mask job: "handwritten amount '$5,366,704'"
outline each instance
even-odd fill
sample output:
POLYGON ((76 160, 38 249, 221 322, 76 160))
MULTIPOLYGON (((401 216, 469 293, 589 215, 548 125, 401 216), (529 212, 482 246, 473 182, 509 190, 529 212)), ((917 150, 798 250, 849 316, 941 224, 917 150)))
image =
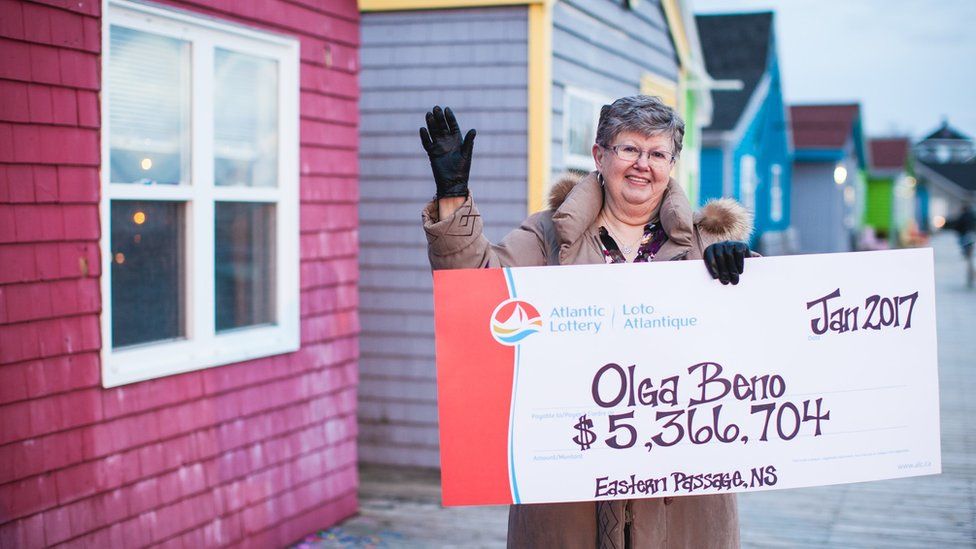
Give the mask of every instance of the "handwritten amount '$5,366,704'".
MULTIPOLYGON (((702 418, 701 410, 708 409, 695 407, 687 409, 655 411, 656 422, 664 421, 659 431, 642 444, 649 451, 655 446, 667 447, 676 445, 686 439, 696 445, 711 443, 748 443, 749 437, 736 423, 722 424, 721 419, 722 403, 710 408, 711 413, 702 418)), ((766 441, 773 435, 784 441, 792 440, 798 435, 804 426, 809 424, 813 430, 813 436, 821 436, 823 422, 830 420, 830 412, 823 407, 822 398, 804 400, 799 406, 790 401, 753 404, 749 412, 762 418, 762 428, 758 441, 766 441)), ((639 440, 638 428, 634 424, 635 410, 623 413, 608 415, 608 428, 603 442, 609 447, 615 449, 625 449, 633 447, 639 440)), ((594 428, 594 421, 585 414, 578 418, 572 440, 581 451, 590 449, 599 437, 594 428)))

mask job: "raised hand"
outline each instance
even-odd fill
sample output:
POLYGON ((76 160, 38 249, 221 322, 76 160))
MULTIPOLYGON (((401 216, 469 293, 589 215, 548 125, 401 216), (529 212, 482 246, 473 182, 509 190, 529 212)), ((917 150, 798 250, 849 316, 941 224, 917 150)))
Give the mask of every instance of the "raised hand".
POLYGON ((706 266, 713 279, 718 278, 723 285, 731 283, 735 285, 739 282, 739 276, 744 272, 744 259, 751 254, 748 246, 745 242, 737 241, 723 241, 708 246, 705 250, 703 256, 706 266))
POLYGON ((462 140, 458 124, 454 115, 450 108, 446 108, 442 111, 439 106, 434 106, 432 110, 426 114, 426 128, 420 128, 420 138, 429 158, 436 186, 436 198, 463 197, 468 196, 468 180, 471 164, 473 143, 477 130, 470 129, 462 140))

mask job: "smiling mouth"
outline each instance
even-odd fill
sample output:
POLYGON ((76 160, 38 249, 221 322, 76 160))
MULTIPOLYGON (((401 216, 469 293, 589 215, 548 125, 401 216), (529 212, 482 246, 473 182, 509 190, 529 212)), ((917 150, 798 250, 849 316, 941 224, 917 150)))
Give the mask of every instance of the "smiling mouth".
POLYGON ((652 181, 650 179, 643 177, 630 175, 625 177, 629 182, 640 185, 650 185, 652 181))

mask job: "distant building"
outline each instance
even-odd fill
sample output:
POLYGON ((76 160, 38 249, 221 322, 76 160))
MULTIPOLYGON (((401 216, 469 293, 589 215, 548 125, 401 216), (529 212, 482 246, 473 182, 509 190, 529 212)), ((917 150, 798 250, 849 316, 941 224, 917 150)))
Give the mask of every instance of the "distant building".
POLYGON ((790 207, 791 185, 790 140, 782 91, 772 11, 752 14, 698 15, 696 19, 708 74, 715 79, 742 82, 742 88, 737 90, 720 87, 714 90, 712 124, 703 129, 701 160, 701 201, 726 195, 736 198, 755 214, 754 243, 765 253, 790 253, 795 245, 788 232, 791 222, 790 207))
POLYGON ((916 171, 920 186, 926 194, 927 200, 923 203, 925 220, 932 223, 934 228, 939 229, 946 219, 957 215, 964 204, 976 202, 976 148, 972 138, 949 126, 948 121, 943 121, 941 126, 914 146, 914 152, 917 158, 916 171))
POLYGON ((591 154, 600 107, 619 97, 641 93, 656 95, 680 110, 686 122, 685 145, 675 174, 694 199, 697 188, 699 128, 708 123, 711 107, 694 22, 683 0, 649 0, 637 1, 547 0, 359 0, 362 12, 360 169, 362 185, 361 222, 362 369, 360 391, 360 457, 366 462, 437 467, 439 462, 431 275, 418 211, 434 192, 429 164, 416 134, 426 111, 436 104, 452 106, 463 129, 478 129, 470 187, 484 217, 487 237, 497 241, 532 212, 543 209, 550 180, 567 171, 589 172, 595 168, 591 154))
POLYGON ((964 163, 973 160, 976 153, 972 138, 949 126, 948 121, 943 119, 942 125, 917 144, 914 149, 916 157, 923 162, 935 164, 964 163))
POLYGON ((794 148, 792 200, 791 207, 793 224, 798 234, 801 252, 807 253, 852 251, 855 247, 864 206, 864 199, 866 155, 863 141, 860 109, 858 104, 827 104, 817 105, 790 106, 790 115, 794 148))
POLYGON ((888 242, 894 245, 907 244, 910 237, 907 232, 915 232, 921 228, 917 213, 917 194, 922 196, 924 202, 924 193, 915 193, 918 188, 910 157, 911 143, 907 137, 877 138, 868 140, 869 158, 869 166, 866 182, 865 205, 863 219, 863 225, 878 234, 888 235, 888 242))

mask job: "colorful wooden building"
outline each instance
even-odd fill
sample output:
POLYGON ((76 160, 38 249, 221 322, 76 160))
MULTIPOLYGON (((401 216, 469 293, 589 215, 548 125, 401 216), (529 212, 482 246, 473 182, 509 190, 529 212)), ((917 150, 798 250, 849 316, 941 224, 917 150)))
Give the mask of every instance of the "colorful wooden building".
POLYGON ((966 202, 971 204, 976 203, 976 148, 973 139, 952 127, 944 120, 938 128, 913 146, 913 151, 917 160, 915 164, 918 181, 918 187, 921 191, 919 199, 919 212, 922 228, 928 231, 930 222, 932 230, 941 228, 947 220, 956 217, 966 202))
POLYGON ((354 0, 253 2, 173 0, 153 4, 120 0, 56 2, 13 0, 0 4, 0 314, 0 547, 35 547, 68 544, 79 547, 204 546, 281 546, 357 512, 356 390, 358 367, 357 157, 359 12, 354 0))
POLYGON ((974 160, 976 153, 972 138, 949 125, 948 120, 944 119, 939 127, 920 141, 914 147, 915 156, 926 163, 939 164, 966 163, 974 160))
POLYGON ((783 95, 772 12, 742 14, 700 15, 696 19, 708 73, 725 84, 713 90, 713 113, 711 125, 703 129, 701 160, 701 200, 726 196, 738 199, 755 214, 755 229, 752 245, 768 255, 794 252, 795 238, 791 232, 791 147, 783 95))
POLYGON ((681 110, 689 124, 683 158, 676 173, 693 195, 697 190, 697 131, 708 119, 711 99, 701 84, 705 79, 695 28, 685 2, 673 0, 614 1, 606 0, 359 0, 362 13, 361 241, 362 373, 360 388, 360 454, 363 461, 437 467, 439 462, 435 380, 431 276, 418 211, 434 192, 429 165, 417 135, 426 111, 436 104, 452 106, 464 130, 478 129, 470 185, 484 217, 488 237, 496 241, 519 224, 527 213, 542 209, 550 181, 567 170, 592 171, 591 153, 600 107, 618 97, 644 92, 657 95, 681 110))
POLYGON ((793 224, 797 232, 800 253, 840 252, 853 250, 860 235, 860 222, 863 216, 866 158, 859 105, 855 104, 796 105, 789 108, 794 148, 791 208, 793 224))
POLYGON ((877 234, 888 235, 887 241, 893 245, 902 245, 910 240, 909 233, 914 234, 919 231, 916 197, 917 184, 910 157, 911 142, 905 136, 895 138, 874 138, 868 140, 869 166, 866 182, 863 226, 872 230, 877 234))

